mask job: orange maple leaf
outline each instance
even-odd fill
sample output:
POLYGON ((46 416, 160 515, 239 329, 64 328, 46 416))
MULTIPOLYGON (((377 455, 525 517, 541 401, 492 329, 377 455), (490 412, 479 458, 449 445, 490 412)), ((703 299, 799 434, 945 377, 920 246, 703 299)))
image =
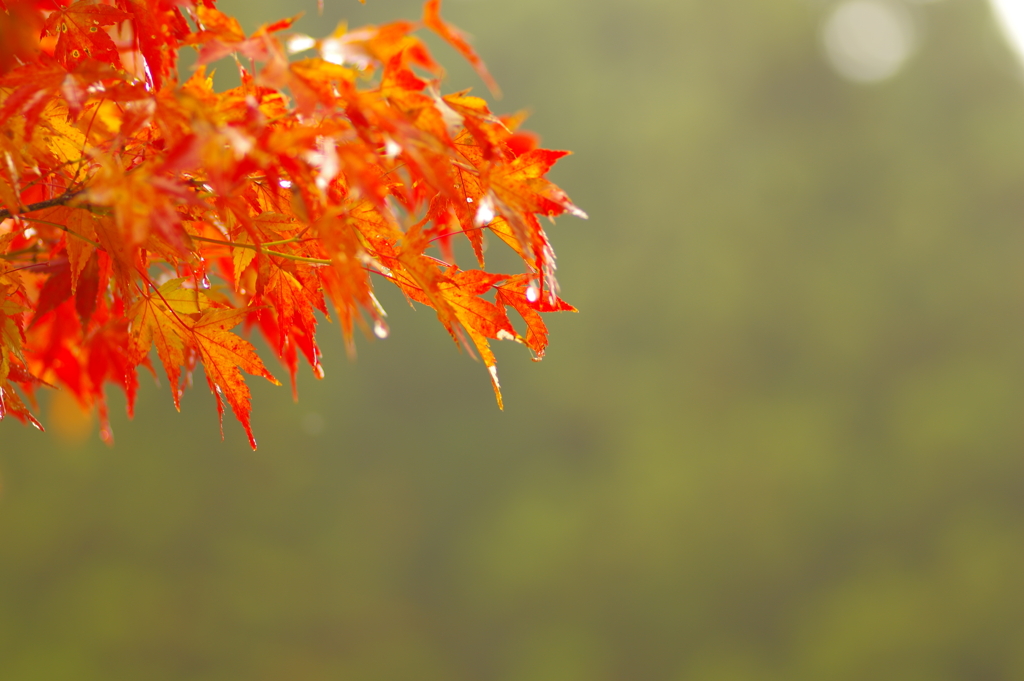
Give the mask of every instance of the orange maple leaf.
POLYGON ((428 0, 424 8, 424 23, 450 44, 466 58, 478 73, 493 94, 497 97, 501 97, 501 91, 496 82, 490 74, 482 60, 469 43, 465 35, 455 27, 441 19, 440 14, 441 0, 428 0))
POLYGON ((137 363, 142 360, 154 344, 168 375, 176 408, 180 410, 181 384, 181 368, 187 365, 187 351, 196 351, 202 363, 211 392, 215 395, 222 424, 223 418, 222 394, 245 429, 253 449, 255 442, 250 423, 251 396, 238 367, 251 374, 261 376, 278 385, 278 381, 267 371, 252 345, 228 330, 243 322, 248 313, 247 309, 216 309, 203 291, 183 287, 187 279, 179 278, 168 281, 150 294, 144 294, 129 313, 131 341, 131 360, 137 363))
POLYGON ((226 399, 245 430, 252 448, 257 448, 250 424, 251 394, 238 367, 253 375, 262 376, 276 385, 281 385, 266 369, 251 344, 228 330, 244 321, 248 310, 220 309, 210 309, 188 325, 190 341, 199 352, 209 386, 215 397, 221 421, 221 433, 223 439, 223 410, 221 395, 226 399))
POLYGON ((546 296, 541 296, 539 288, 534 275, 523 274, 512 277, 506 282, 496 287, 496 304, 513 308, 526 321, 527 331, 525 338, 520 338, 534 353, 534 360, 538 361, 543 358, 548 342, 548 329, 540 313, 547 312, 566 311, 577 312, 575 308, 556 296, 553 302, 546 296))
POLYGON ((170 385, 175 408, 180 411, 180 400, 183 390, 180 384, 181 368, 186 362, 186 337, 188 330, 185 320, 188 315, 197 315, 210 306, 205 294, 193 289, 182 289, 183 277, 166 282, 151 293, 143 293, 138 301, 128 312, 130 342, 129 349, 129 359, 136 364, 141 363, 154 345, 167 375, 170 385))

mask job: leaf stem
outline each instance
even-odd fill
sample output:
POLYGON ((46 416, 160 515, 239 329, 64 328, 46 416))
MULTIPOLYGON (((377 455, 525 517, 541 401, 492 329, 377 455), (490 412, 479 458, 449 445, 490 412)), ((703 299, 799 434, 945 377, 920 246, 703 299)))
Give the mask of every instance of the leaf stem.
MULTIPOLYGON (((301 256, 263 249, 262 247, 251 244, 244 244, 198 236, 190 235, 193 240, 239 248, 254 250, 258 253, 274 256, 296 261, 322 265, 329 265, 333 262, 328 259, 321 259, 301 256)), ((290 239, 278 242, 269 242, 263 245, 279 245, 294 242, 290 239)))
POLYGON ((34 254, 38 254, 42 252, 41 250, 35 247, 21 249, 5 254, 0 254, 0 259, 15 261, 18 255, 19 256, 30 253, 34 254))
POLYGON ((100 244, 85 237, 65 226, 58 223, 53 222, 30 217, 23 215, 19 215, 18 219, 49 225, 60 229, 68 234, 76 237, 92 245, 96 248, 101 250, 105 250, 100 244))
POLYGON ((438 235, 428 240, 428 243, 432 243, 440 239, 461 234, 467 234, 472 231, 478 231, 486 228, 488 226, 486 225, 465 229, 457 230, 443 234, 438 235))

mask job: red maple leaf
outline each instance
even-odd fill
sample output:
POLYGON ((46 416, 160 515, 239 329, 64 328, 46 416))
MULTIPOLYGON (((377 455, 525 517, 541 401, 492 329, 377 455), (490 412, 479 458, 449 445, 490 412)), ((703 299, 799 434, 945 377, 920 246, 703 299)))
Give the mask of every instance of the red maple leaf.
POLYGON ((104 28, 132 18, 130 14, 111 6, 85 0, 81 0, 58 9, 48 16, 43 27, 47 33, 56 37, 57 41, 54 55, 61 64, 70 70, 88 58, 112 64, 119 64, 120 55, 114 42, 104 28))

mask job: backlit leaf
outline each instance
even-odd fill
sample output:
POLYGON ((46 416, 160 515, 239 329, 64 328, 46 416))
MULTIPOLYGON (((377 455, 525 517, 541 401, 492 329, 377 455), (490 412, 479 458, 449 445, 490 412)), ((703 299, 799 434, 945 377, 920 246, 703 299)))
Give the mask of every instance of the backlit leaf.
POLYGON ((500 97, 501 91, 481 59, 469 43, 465 35, 455 27, 441 19, 440 14, 441 0, 428 0, 424 8, 424 23, 430 28, 436 32, 464 56, 474 68, 494 95, 500 97))
POLYGON ((260 333, 291 375, 293 392, 300 360, 324 376, 316 334, 321 317, 338 321, 349 352, 354 353, 356 328, 382 339, 389 334, 376 286, 397 286, 411 303, 429 306, 458 345, 483 361, 501 405, 493 340, 515 340, 542 357, 549 337, 541 314, 571 309, 555 292, 553 248, 537 216, 583 215, 545 175, 566 152, 543 150, 531 134, 517 129, 523 116, 498 117, 484 100, 463 92, 442 94, 443 70, 415 32, 426 26, 457 49, 496 93, 496 85, 464 34, 440 17, 440 0, 426 1, 422 23, 401 21, 351 30, 343 25, 326 37, 281 36, 295 18, 266 24, 247 37, 237 19, 215 8, 215 0, 59 0, 0 6, 0 412, 33 424, 33 390, 53 384, 99 416, 101 438, 112 443, 105 389, 109 383, 124 391, 131 415, 141 366, 153 371, 152 356, 164 366, 176 408, 196 369, 203 369, 221 415, 227 402, 255 447, 245 372, 276 381, 236 326, 260 333), (486 237, 520 258, 522 271, 508 274, 484 270, 486 237), (233 56, 241 81, 222 92, 202 64, 233 56), (177 79, 179 53, 186 46, 197 49, 199 67, 182 83, 177 79), (481 269, 462 269, 455 263, 458 241, 466 238, 481 269))
POLYGON ((130 14, 111 6, 85 0, 80 0, 64 8, 59 8, 46 19, 45 26, 46 32, 57 37, 55 56, 66 68, 72 68, 89 58, 113 64, 119 63, 120 57, 116 46, 104 27, 133 18, 130 14))
POLYGON ((245 430, 252 448, 256 450, 256 442, 250 425, 251 395, 239 368, 251 374, 261 376, 275 384, 280 385, 266 369, 251 344, 228 330, 242 322, 246 315, 246 310, 208 310, 197 320, 188 324, 189 338, 199 352, 206 376, 221 412, 221 394, 225 398, 245 430))

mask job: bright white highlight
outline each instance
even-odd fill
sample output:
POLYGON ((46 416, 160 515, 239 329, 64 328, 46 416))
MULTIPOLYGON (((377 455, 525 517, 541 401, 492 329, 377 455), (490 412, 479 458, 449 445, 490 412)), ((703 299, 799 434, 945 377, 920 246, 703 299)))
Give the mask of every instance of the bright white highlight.
POLYGON ((392 160, 400 154, 402 153, 402 147, 396 142, 389 137, 385 135, 385 156, 388 160, 392 160))
POLYGON ((496 218, 493 200, 488 196, 484 196, 479 203, 475 218, 475 224, 479 227, 488 225, 496 218))
POLYGON ((373 32, 365 29, 350 32, 338 37, 329 37, 319 42, 321 57, 326 61, 340 65, 352 65, 360 69, 368 68, 373 61, 361 43, 371 37, 373 32))
POLYGON ((535 282, 531 282, 527 288, 525 294, 525 296, 530 303, 535 303, 539 300, 540 294, 539 290, 535 282))
POLYGON ((290 54, 294 54, 311 49, 316 46, 316 42, 311 36, 300 34, 296 34, 287 39, 287 49, 290 54))
POLYGON ((318 151, 308 151, 303 155, 306 161, 320 170, 315 182, 317 187, 321 192, 325 192, 330 183, 338 174, 340 170, 340 160, 338 156, 335 143, 332 138, 321 136, 318 140, 318 151))
POLYGON ((916 38, 912 19, 905 7, 892 1, 880 0, 849 0, 838 5, 827 18, 822 29, 822 39, 829 62, 840 75, 852 81, 867 83, 882 81, 895 75, 902 67, 915 48, 916 38))
POLYGON ((1006 38, 1017 54, 1018 58, 1024 61, 1024 3, 1019 0, 990 0, 998 23, 1006 38))

